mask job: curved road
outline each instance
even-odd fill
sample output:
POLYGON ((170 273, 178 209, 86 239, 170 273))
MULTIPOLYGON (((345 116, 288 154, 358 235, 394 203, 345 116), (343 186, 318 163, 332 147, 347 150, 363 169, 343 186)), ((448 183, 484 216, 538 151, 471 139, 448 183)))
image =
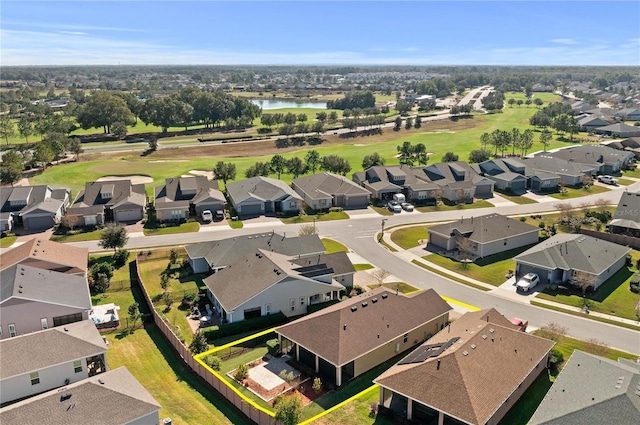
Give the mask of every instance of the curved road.
MULTIPOLYGON (((526 318, 532 326, 540 327, 554 321, 566 327, 570 336, 585 340, 596 338, 613 347, 626 351, 640 354, 640 332, 583 318, 529 305, 523 297, 523 302, 497 296, 492 292, 485 292, 453 281, 412 264, 400 256, 389 251, 376 242, 375 236, 381 228, 381 218, 387 218, 386 228, 396 225, 424 223, 459 219, 463 216, 480 215, 496 212, 507 215, 521 214, 526 215, 555 210, 556 202, 505 206, 483 209, 446 211, 427 213, 403 213, 393 216, 382 216, 375 214, 354 215, 351 219, 316 223, 320 236, 338 240, 368 262, 386 270, 400 279, 420 288, 433 288, 440 294, 482 308, 494 307, 507 316, 526 318)), ((245 226, 241 229, 231 229, 225 226, 207 227, 196 233, 154 236, 131 236, 126 246, 131 249, 167 245, 180 245, 274 231, 280 234, 297 234, 299 225, 287 225, 277 222, 245 226)), ((624 188, 617 188, 605 193, 564 201, 578 208, 582 204, 603 198, 616 205, 624 188)), ((101 251, 96 241, 77 242, 72 245, 86 247, 91 251, 101 251)), ((631 185, 633 189, 640 190, 640 182, 631 185)))

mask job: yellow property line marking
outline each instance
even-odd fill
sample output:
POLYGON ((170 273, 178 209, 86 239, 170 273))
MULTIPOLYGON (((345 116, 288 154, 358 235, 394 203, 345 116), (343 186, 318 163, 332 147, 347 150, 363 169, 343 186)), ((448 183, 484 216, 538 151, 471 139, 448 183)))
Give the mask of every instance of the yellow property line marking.
POLYGON ((441 298, 447 302, 458 305, 465 308, 469 309, 473 311, 477 311, 481 309, 479 308, 465 303, 445 296, 441 296, 441 298))
POLYGON ((342 407, 352 401, 360 397, 366 393, 378 387, 377 383, 372 385, 372 386, 347 399, 340 403, 322 412, 311 418, 299 423, 299 425, 305 425, 309 424, 314 421, 319 419, 337 409, 342 407))

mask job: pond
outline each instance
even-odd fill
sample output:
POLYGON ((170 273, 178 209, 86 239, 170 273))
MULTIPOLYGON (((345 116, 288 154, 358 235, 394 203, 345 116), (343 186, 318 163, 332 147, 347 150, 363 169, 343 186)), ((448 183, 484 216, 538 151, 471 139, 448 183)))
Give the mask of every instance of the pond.
POLYGON ((269 110, 291 108, 305 108, 324 109, 328 108, 326 102, 299 101, 287 100, 263 99, 252 99, 251 102, 259 106, 264 110, 269 110))

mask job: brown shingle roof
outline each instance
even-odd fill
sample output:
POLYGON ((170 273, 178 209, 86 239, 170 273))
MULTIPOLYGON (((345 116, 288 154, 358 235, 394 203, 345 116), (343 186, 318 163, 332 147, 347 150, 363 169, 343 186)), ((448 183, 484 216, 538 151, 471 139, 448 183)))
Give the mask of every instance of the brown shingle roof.
POLYGON ((408 296, 397 295, 383 287, 374 290, 326 308, 278 328, 277 333, 309 350, 335 365, 341 366, 386 343, 410 331, 447 313, 452 308, 432 289, 408 296), (352 312, 352 307, 358 308, 352 312), (366 302, 366 307, 362 306, 366 302))
POLYGON ((485 424, 529 375, 536 372, 535 368, 553 346, 554 342, 515 330, 512 326, 504 326, 506 319, 498 317, 495 312, 485 310, 472 314, 466 314, 419 347, 404 359, 374 380, 378 384, 467 423, 474 424, 485 424), (455 337, 459 338, 440 354, 412 364, 409 359, 414 358, 429 345, 446 343, 455 337))
POLYGON ((0 269, 4 269, 14 264, 23 263, 38 267, 34 261, 39 261, 48 262, 59 265, 63 268, 69 268, 66 273, 87 272, 88 252, 88 248, 80 248, 39 238, 33 238, 18 246, 10 250, 0 254, 0 269))

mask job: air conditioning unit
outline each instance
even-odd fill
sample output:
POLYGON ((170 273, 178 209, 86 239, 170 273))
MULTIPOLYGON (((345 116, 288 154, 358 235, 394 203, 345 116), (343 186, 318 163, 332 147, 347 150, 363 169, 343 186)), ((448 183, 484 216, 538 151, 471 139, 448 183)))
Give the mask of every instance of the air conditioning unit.
POLYGON ((172 424, 172 420, 170 418, 166 418, 164 419, 163 420, 163 425, 170 425, 172 424))

